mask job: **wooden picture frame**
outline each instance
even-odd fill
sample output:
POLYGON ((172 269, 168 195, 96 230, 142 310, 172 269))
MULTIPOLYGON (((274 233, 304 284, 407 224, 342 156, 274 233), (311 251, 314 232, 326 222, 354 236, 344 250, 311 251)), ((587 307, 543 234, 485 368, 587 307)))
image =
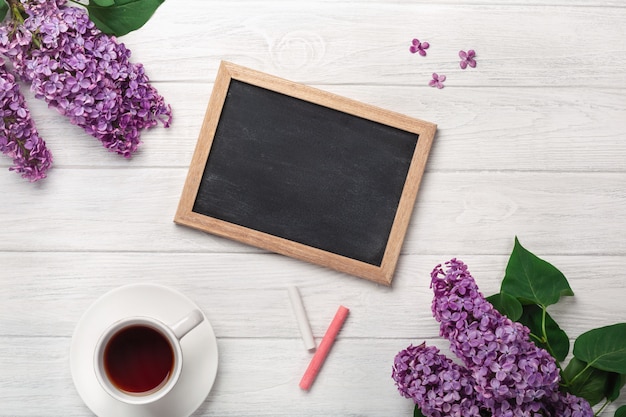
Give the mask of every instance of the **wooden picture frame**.
POLYGON ((436 130, 436 124, 409 117, 227 62, 221 62, 174 220, 178 224, 194 228, 264 249, 320 265, 386 285, 391 283, 436 130))

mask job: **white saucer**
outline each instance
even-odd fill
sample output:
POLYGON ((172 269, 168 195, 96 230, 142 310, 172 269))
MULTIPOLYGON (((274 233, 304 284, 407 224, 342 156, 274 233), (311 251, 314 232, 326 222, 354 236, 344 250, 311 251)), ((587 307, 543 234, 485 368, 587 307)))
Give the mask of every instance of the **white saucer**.
POLYGON ((199 309, 196 304, 180 293, 167 287, 151 284, 132 284, 115 289, 105 294, 93 303, 83 315, 78 323, 73 335, 70 352, 70 365, 74 384, 80 396, 93 413, 100 417, 188 417, 203 403, 212 387, 217 373, 218 361, 218 354, 216 337, 207 318, 181 340, 183 355, 183 369, 177 385, 163 398, 148 406, 128 405, 115 399, 105 392, 96 379, 93 360, 95 347, 102 332, 110 325, 121 318, 134 315, 152 316, 166 323, 172 323, 183 317, 192 309, 199 309))

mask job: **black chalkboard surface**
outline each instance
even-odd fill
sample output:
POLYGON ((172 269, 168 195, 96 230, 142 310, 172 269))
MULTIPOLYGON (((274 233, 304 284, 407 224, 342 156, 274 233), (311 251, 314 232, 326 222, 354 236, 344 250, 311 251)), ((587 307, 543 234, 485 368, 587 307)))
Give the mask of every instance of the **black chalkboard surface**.
POLYGON ((322 265, 388 285, 391 280, 436 128, 434 124, 409 118, 229 63, 223 62, 220 68, 176 215, 175 222, 322 265))

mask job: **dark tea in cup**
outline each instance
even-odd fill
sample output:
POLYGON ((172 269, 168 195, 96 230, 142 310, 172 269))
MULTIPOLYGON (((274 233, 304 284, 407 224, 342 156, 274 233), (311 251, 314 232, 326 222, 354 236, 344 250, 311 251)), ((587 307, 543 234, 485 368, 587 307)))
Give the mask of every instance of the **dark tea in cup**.
POLYGON ((121 329, 111 336, 104 349, 103 364, 107 377, 116 388, 127 393, 138 395, 154 392, 166 384, 174 371, 175 357, 175 351, 168 338, 160 330, 146 324, 135 324, 121 329))
POLYGON ((112 397, 127 404, 142 405, 154 403, 168 394, 176 385, 181 374, 183 366, 183 358, 180 340, 205 320, 203 314, 198 310, 192 310, 173 324, 167 324, 153 317, 133 316, 117 320, 105 329, 96 345, 94 353, 94 370, 101 387, 112 397))

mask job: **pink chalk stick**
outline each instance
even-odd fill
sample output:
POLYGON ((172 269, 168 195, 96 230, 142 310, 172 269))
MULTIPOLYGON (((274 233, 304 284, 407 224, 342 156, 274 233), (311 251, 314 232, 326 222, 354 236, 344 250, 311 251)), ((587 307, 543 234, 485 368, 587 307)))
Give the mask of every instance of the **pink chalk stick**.
POLYGON ((309 390, 313 383, 327 356, 333 344, 349 313, 349 309, 343 306, 340 306, 321 341, 320 344, 310 362, 309 365, 302 378, 299 385, 302 390, 309 390))

